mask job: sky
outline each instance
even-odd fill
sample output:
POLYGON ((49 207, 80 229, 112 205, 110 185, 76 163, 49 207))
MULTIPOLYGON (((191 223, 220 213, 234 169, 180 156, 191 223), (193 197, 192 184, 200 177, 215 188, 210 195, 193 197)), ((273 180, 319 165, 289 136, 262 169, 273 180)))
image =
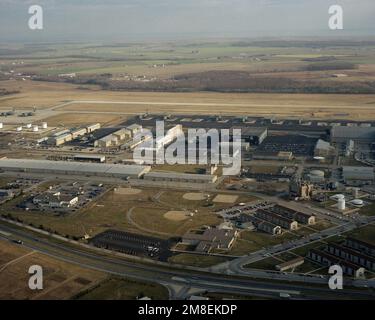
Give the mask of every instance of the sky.
POLYGON ((375 36, 375 0, 0 0, 0 42, 61 42, 70 41, 74 42, 85 41, 110 42, 156 40, 172 40, 222 38, 281 38, 316 36, 323 37, 348 36, 375 36), (336 3, 344 8, 344 30, 331 31, 328 27, 328 8, 336 3), (30 15, 28 11, 29 5, 39 4, 43 9, 44 30, 30 30, 28 26, 30 15))

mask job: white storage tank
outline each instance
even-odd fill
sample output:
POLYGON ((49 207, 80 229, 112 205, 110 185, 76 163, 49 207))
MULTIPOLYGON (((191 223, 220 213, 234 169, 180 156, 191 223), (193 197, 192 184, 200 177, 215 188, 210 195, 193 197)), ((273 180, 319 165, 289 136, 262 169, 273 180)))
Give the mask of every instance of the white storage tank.
POLYGON ((48 126, 47 122, 43 122, 42 125, 42 129, 47 129, 48 127, 48 126))
POLYGON ((364 205, 364 201, 360 199, 355 199, 351 201, 352 204, 356 206, 362 206, 364 205))
POLYGON ((26 125, 26 128, 30 129, 32 126, 32 124, 30 123, 26 125))
POLYGON ((18 132, 22 131, 22 126, 20 126, 16 128, 17 133, 18 132))
POLYGON ((346 207, 345 199, 339 199, 338 203, 337 206, 338 204, 338 209, 341 211, 345 211, 346 207))
POLYGON ((3 123, 0 123, 0 129, 3 129, 3 123))
POLYGON ((38 132, 39 130, 39 128, 36 124, 33 128, 33 132, 38 132))
POLYGON ((331 196, 330 199, 338 201, 344 199, 345 199, 345 195, 341 194, 338 194, 331 196))

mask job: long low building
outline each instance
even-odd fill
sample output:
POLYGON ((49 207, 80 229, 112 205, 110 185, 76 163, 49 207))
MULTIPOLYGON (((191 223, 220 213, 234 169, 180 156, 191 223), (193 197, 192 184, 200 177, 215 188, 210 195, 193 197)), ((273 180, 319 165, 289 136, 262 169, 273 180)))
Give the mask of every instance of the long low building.
POLYGON ((84 154, 76 154, 78 155, 74 155, 73 158, 74 161, 81 161, 92 162, 103 163, 106 161, 106 157, 103 155, 84 154))
POLYGON ((278 225, 287 230, 294 230, 298 229, 298 222, 292 219, 287 218, 263 209, 260 209, 256 211, 255 215, 256 217, 271 223, 278 225))
POLYGON ((344 274, 351 275, 349 276, 359 277, 363 276, 365 270, 364 268, 352 263, 339 258, 324 251, 317 249, 311 249, 308 253, 307 257, 313 261, 319 264, 324 266, 339 265, 342 267, 344 274))
POLYGON ((316 218, 314 215, 301 212, 290 209, 279 205, 274 205, 276 206, 271 206, 266 209, 266 210, 287 218, 292 219, 298 222, 298 223, 312 225, 316 223, 316 218))
POLYGON ((170 182, 185 183, 215 183, 217 179, 217 175, 197 174, 176 173, 168 172, 160 172, 154 171, 156 172, 150 172, 145 174, 144 177, 145 180, 158 181, 170 182))
POLYGON ((128 177, 133 178, 139 178, 151 170, 151 166, 134 165, 110 164, 103 164, 59 161, 38 160, 20 159, 10 159, 4 158, 0 160, 0 169, 7 171, 41 173, 46 173, 70 175, 81 175, 102 176, 120 178, 124 178, 128 177))

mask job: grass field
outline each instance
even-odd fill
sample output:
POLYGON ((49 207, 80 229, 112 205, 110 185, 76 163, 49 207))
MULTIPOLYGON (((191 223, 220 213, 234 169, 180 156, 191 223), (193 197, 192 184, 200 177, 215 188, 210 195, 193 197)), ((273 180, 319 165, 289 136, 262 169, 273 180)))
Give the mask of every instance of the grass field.
POLYGON ((76 299, 81 300, 134 300, 138 298, 147 297, 153 300, 167 300, 169 296, 168 291, 165 287, 154 283, 137 281, 129 279, 114 277, 110 277, 100 282, 97 286, 82 292, 76 296, 76 299))
POLYGON ((375 202, 371 202, 371 203, 360 210, 360 214, 363 215, 371 216, 375 215, 375 202))
POLYGON ((200 255, 194 254, 182 253, 171 257, 168 261, 173 263, 190 266, 204 268, 228 261, 229 260, 223 257, 213 256, 200 255))
MULTIPOLYGON (((67 101, 95 101, 136 102, 141 104, 134 105, 130 104, 92 103, 78 103, 59 108, 62 113, 77 112, 95 112, 137 114, 145 112, 156 113, 199 114, 258 115, 301 116, 309 118, 324 119, 338 118, 337 114, 341 114, 340 118, 347 118, 355 120, 364 119, 375 119, 375 95, 301 94, 247 94, 198 92, 190 93, 126 92, 104 91, 92 86, 87 90, 80 90, 78 86, 69 84, 25 81, 1 81, 1 87, 7 89, 19 89, 21 93, 0 98, 0 109, 8 110, 14 107, 23 109, 36 107, 41 109, 62 104, 67 101)), ((52 121, 61 122, 52 117, 52 121)), ((55 116, 48 113, 46 117, 55 116)))
POLYGON ((276 244, 282 243, 291 239, 295 239, 296 237, 289 233, 285 233, 280 236, 272 236, 268 234, 260 232, 252 231, 242 231, 240 236, 235 242, 230 252, 228 252, 232 255, 245 255, 251 252, 253 252, 269 246, 278 245, 276 244))
POLYGON ((354 230, 353 231, 346 234, 363 241, 371 243, 373 245, 375 245, 375 236, 374 238, 375 230, 375 225, 371 224, 354 230))
MULTIPOLYGON (((190 229, 208 225, 219 225, 222 221, 221 217, 213 213, 213 209, 225 208, 233 204, 220 203, 214 204, 205 200, 194 201, 182 198, 186 192, 154 189, 139 189, 142 191, 132 194, 126 194, 122 192, 109 191, 101 197, 84 208, 76 212, 61 216, 52 213, 35 211, 31 212, 17 209, 16 205, 22 201, 23 195, 4 204, 1 209, 1 213, 11 213, 13 217, 21 219, 24 223, 29 224, 49 230, 56 231, 60 234, 81 237, 86 233, 92 236, 110 228, 132 232, 155 235, 167 238, 171 236, 180 236, 190 229), (169 211, 195 212, 192 216, 188 215, 185 220, 177 221, 164 216, 169 211)), ((256 199, 250 196, 240 196, 237 201, 246 202, 256 199)), ((39 186, 40 190, 49 186, 52 182, 47 182, 39 186)), ((212 194, 211 199, 216 195, 212 194)))
POLYGON ((0 299, 41 299, 46 300, 69 299, 74 295, 85 289, 90 287, 106 277, 103 273, 80 267, 54 259, 18 246, 5 241, 0 241, 0 299), (28 286, 29 275, 28 270, 31 265, 40 265, 43 269, 43 290, 30 290, 28 286))

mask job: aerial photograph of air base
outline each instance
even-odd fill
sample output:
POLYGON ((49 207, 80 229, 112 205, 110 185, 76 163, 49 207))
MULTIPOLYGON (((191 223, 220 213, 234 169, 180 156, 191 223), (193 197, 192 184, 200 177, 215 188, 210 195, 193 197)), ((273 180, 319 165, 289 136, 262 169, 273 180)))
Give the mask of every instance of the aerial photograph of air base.
MULTIPOLYGON (((21 1, 0 2, 0 120, 0 300, 373 300, 375 283, 375 49, 374 27, 375 5, 372 1, 359 1, 365 10, 355 11, 356 1, 343 2, 345 30, 329 29, 329 20, 341 7, 328 11, 333 2, 319 1, 304 30, 294 33, 276 25, 277 11, 298 15, 290 1, 286 1, 285 10, 265 1, 251 1, 256 9, 249 24, 255 30, 236 34, 235 20, 244 28, 246 1, 238 1, 241 11, 218 1, 218 10, 209 0, 184 2, 114 1, 87 1, 80 5, 71 1, 42 1, 28 12, 31 4, 21 1), (96 25, 88 16, 95 14, 109 25, 113 13, 113 27, 96 25), (261 7, 273 23, 254 18, 261 7), (59 10, 74 22, 59 25, 59 10), (140 36, 125 28, 128 24, 151 36, 140 36), (228 20, 222 26, 220 13, 227 8, 228 20), (152 16, 163 21, 153 29, 152 16), (190 36, 175 36, 173 32, 184 34, 192 27, 190 36), (8 35, 4 28, 19 24, 8 35), (177 29, 169 34, 166 30, 174 24, 177 29), (271 34, 259 32, 273 27, 271 34), (124 37, 117 31, 123 24, 124 37), (196 14, 196 23, 189 19, 196 14)), ((314 6, 308 1, 302 1, 310 11, 314 6)))

